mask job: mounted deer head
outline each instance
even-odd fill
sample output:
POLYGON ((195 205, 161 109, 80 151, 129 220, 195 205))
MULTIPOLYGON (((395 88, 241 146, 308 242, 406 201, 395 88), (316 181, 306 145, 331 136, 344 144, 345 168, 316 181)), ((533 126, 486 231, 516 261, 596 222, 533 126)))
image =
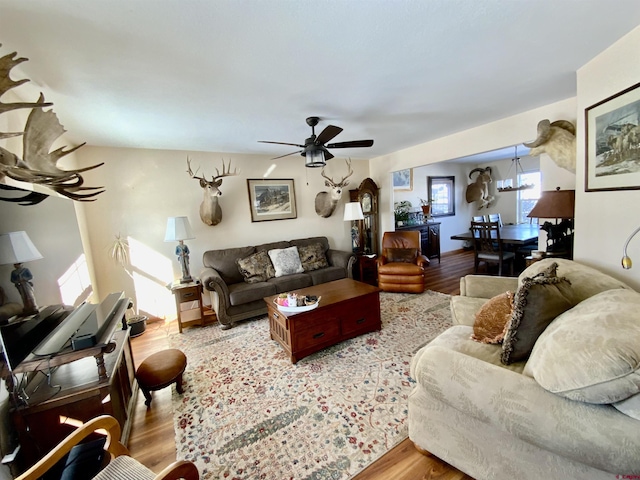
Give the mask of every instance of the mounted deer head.
POLYGON ((343 188, 349 184, 347 180, 353 173, 351 166, 351 160, 346 160, 347 165, 349 170, 346 176, 342 178, 339 182, 336 182, 331 178, 325 175, 323 166, 321 174, 326 180, 324 185, 331 188, 331 192, 322 191, 317 194, 315 200, 315 210, 318 215, 324 218, 330 217, 334 211, 343 193, 343 188))
MULTIPOLYGON (((97 195, 103 192, 103 187, 85 187, 82 172, 99 167, 102 163, 81 169, 65 170, 58 168, 57 163, 64 156, 80 148, 84 143, 66 151, 64 146, 51 151, 52 145, 65 131, 54 112, 50 110, 45 111, 44 107, 53 105, 45 100, 41 93, 37 102, 0 103, 0 114, 17 109, 32 108, 23 132, 0 132, 0 139, 23 135, 23 146, 22 159, 0 146, 0 180, 6 176, 15 180, 44 186, 62 195, 77 201, 93 201, 97 195)), ((10 72, 13 67, 27 60, 26 58, 16 58, 16 52, 0 57, 0 97, 12 88, 19 86, 28 81, 27 79, 16 81, 11 80, 10 72)), ((35 204, 47 197, 35 198, 30 194, 24 197, 25 204, 35 204)))
POLYGON ((222 183, 222 178, 229 176, 235 176, 239 174, 234 167, 234 172, 230 172, 231 163, 231 159, 226 170, 224 160, 222 160, 223 171, 221 175, 216 167, 216 176, 212 176, 211 182, 202 176, 196 176, 192 171, 189 158, 187 156, 187 164, 188 168, 187 172, 191 178, 198 179, 200 186, 204 190, 203 195, 203 199, 199 211, 201 220, 207 225, 214 226, 221 222, 222 218, 222 211, 217 198, 223 194, 219 188, 222 183))

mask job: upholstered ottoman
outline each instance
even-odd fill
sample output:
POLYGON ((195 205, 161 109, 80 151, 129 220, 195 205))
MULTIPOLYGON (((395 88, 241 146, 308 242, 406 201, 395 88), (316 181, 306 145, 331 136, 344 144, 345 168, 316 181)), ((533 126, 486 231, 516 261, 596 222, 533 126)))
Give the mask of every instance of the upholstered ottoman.
POLYGON ((168 349, 153 354, 148 357, 141 363, 136 372, 136 377, 139 385, 145 397, 145 404, 149 407, 152 400, 151 391, 159 390, 168 386, 175 382, 176 384, 176 389, 179 394, 183 394, 182 383, 182 376, 187 364, 187 359, 183 352, 177 349, 168 349))

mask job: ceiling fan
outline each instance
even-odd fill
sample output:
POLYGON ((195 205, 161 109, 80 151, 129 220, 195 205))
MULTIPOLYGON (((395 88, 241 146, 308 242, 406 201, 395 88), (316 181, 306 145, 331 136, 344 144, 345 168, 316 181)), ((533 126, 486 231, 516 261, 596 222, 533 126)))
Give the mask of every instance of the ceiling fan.
POLYGON ((327 161, 335 156, 328 151, 329 148, 347 148, 370 147, 374 144, 374 140, 362 140, 350 141, 327 144, 327 142, 331 140, 343 131, 342 128, 332 125, 328 125, 319 135, 315 136, 315 126, 319 123, 320 117, 307 117, 306 122, 312 129, 312 135, 306 139, 304 145, 300 144, 282 142, 266 141, 258 141, 264 143, 295 146, 303 149, 273 158, 275 159, 281 158, 299 153, 305 157, 305 167, 323 167, 327 161))

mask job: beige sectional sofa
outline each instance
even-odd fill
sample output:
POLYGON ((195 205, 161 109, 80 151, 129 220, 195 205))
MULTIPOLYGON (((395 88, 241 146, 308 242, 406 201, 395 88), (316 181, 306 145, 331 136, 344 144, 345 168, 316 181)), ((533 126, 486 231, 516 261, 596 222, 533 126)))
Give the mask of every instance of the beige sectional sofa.
POLYGON ((331 249, 327 238, 322 236, 268 243, 259 245, 206 251, 203 256, 204 268, 199 277, 205 290, 210 293, 212 306, 223 329, 231 328, 235 322, 266 314, 267 310, 263 297, 345 278, 351 278, 356 256, 351 252, 331 249), (260 252, 267 252, 295 247, 300 250, 319 244, 326 260, 323 267, 304 270, 300 272, 279 276, 268 275, 265 281, 248 282, 237 262, 260 252))
POLYGON ((417 446, 431 453, 476 479, 593 479, 640 478, 640 295, 621 282, 594 269, 569 260, 545 259, 530 266, 517 279, 470 275, 461 279, 461 295, 452 297, 451 308, 454 325, 416 353, 411 366, 411 376, 417 383, 409 398, 409 437, 417 446), (505 365, 501 362, 502 346, 470 340, 476 311, 491 298, 508 290, 515 291, 526 277, 531 277, 549 267, 554 260, 558 263, 557 276, 570 279, 575 306, 557 316, 537 339, 528 359, 505 365))

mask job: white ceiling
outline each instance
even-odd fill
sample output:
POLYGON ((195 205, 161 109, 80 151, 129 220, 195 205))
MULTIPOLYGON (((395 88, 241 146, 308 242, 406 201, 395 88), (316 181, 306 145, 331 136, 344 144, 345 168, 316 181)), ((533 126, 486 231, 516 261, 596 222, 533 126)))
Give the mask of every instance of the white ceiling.
POLYGON ((32 80, 14 91, 33 100, 42 90, 75 142, 86 141, 89 145, 282 155, 298 149, 294 147, 262 144, 257 140, 303 143, 311 132, 304 119, 309 116, 322 117, 316 133, 330 123, 345 128, 334 142, 374 138, 373 148, 334 150, 334 155, 369 159, 576 95, 576 70, 640 23, 640 0, 101 0, 0 0, 0 56, 13 51, 30 59, 14 70, 12 77, 32 80))

